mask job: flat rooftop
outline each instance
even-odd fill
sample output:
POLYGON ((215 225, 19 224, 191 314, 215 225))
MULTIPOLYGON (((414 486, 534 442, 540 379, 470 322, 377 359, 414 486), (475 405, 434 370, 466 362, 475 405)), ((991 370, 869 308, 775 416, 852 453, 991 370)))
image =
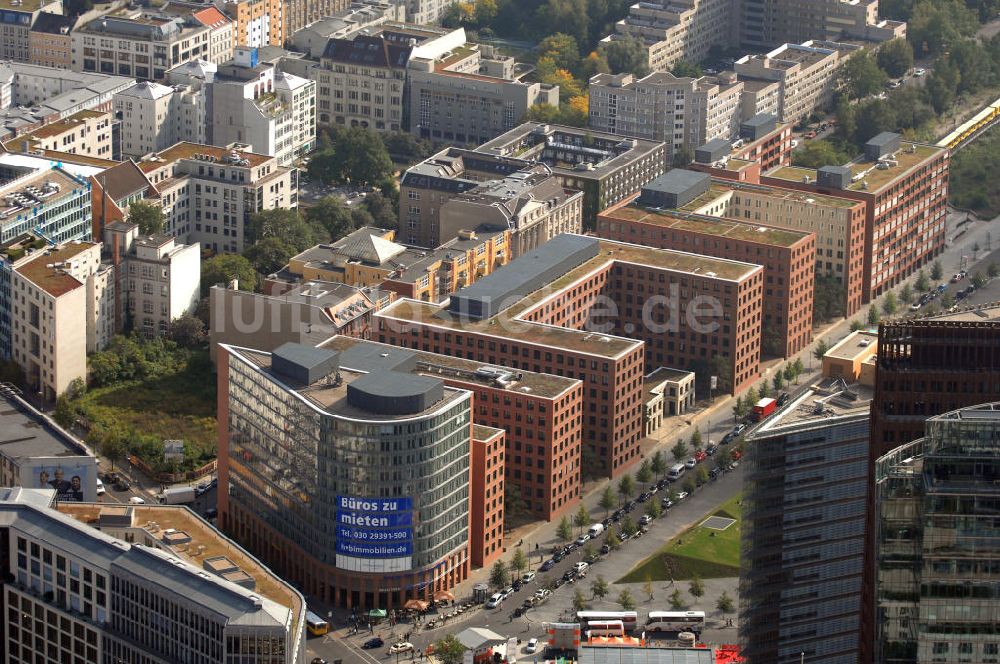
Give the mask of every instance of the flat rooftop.
POLYGON ((15 2, 15 0, 0 0, 0 9, 17 12, 22 12, 31 13, 40 9, 45 4, 49 4, 49 0, 20 0, 15 2))
POLYGON ((162 151, 145 158, 138 162, 139 168, 147 173, 155 170, 168 163, 184 159, 191 159, 200 154, 215 160, 218 165, 233 167, 257 167, 274 158, 269 156, 241 150, 235 150, 239 159, 246 160, 248 164, 239 164, 229 161, 234 150, 230 148, 186 142, 180 142, 162 151))
POLYGON ((92 527, 97 527, 102 511, 111 509, 116 517, 131 515, 132 527, 144 530, 167 552, 198 569, 204 569, 203 561, 221 556, 226 558, 254 580, 255 586, 252 592, 291 610, 293 622, 293 631, 302 607, 301 596, 271 571, 185 506, 117 505, 74 503, 62 501, 55 506, 60 512, 92 527), (186 546, 170 547, 163 542, 164 531, 172 529, 190 535, 190 542, 186 546))
POLYGON ((50 204, 72 194, 72 189, 85 189, 86 185, 70 176, 59 168, 49 168, 0 186, 0 221, 5 222, 14 215, 38 206, 50 204))
POLYGON ((608 268, 614 261, 653 266, 693 277, 704 277, 714 273, 716 280, 741 281, 762 268, 752 264, 677 251, 651 248, 622 242, 599 240, 600 248, 598 255, 584 262, 544 287, 530 294, 492 318, 480 320, 454 316, 440 305, 405 299, 399 300, 375 315, 385 318, 416 322, 458 332, 473 332, 518 341, 542 344, 603 357, 617 357, 643 343, 632 339, 521 320, 520 316, 544 300, 554 296, 589 274, 608 268))
MULTIPOLYGON (((417 374, 462 381, 468 383, 497 388, 496 382, 486 377, 476 375, 476 371, 488 367, 504 368, 482 362, 423 351, 405 349, 395 346, 344 336, 337 336, 322 343, 320 347, 338 351, 342 351, 360 346, 369 346, 373 349, 390 353, 405 350, 415 355, 417 366, 412 372, 417 374)), ((505 388, 512 394, 523 393, 528 395, 554 399, 582 382, 577 379, 517 369, 505 369, 521 377, 505 388)))
POLYGON ((873 389, 859 383, 847 384, 841 379, 825 379, 813 385, 797 398, 779 409, 776 414, 769 418, 751 434, 751 438, 756 435, 768 435, 789 427, 806 428, 813 425, 820 425, 834 418, 843 417, 870 417, 870 403, 873 397, 873 389))
POLYGON ((1000 301, 988 304, 970 307, 958 310, 952 313, 943 313, 938 315, 926 317, 922 317, 912 322, 921 322, 925 321, 934 322, 953 322, 957 323, 980 322, 1000 322, 1000 301))
POLYGON ((735 219, 692 214, 681 212, 649 209, 633 203, 627 206, 619 207, 601 214, 606 218, 632 222, 650 224, 670 229, 707 236, 719 237, 746 242, 752 242, 781 247, 790 247, 808 237, 811 233, 784 229, 756 224, 746 223, 735 219))
POLYGON ((22 265, 16 268, 17 272, 26 278, 43 291, 56 298, 77 288, 82 286, 82 282, 53 265, 71 259, 85 250, 93 247, 94 243, 76 241, 62 246, 49 252, 44 252, 22 265))
POLYGON ((504 433, 505 430, 478 424, 473 424, 472 438, 475 440, 484 441, 492 438, 499 433, 504 433))
POLYGON ((860 357, 873 352, 877 348, 878 336, 877 332, 871 332, 863 330, 859 330, 850 334, 834 346, 828 350, 825 356, 834 359, 852 361, 860 357))
POLYGON ((81 110, 68 117, 46 124, 39 128, 18 137, 14 140, 21 140, 29 138, 35 138, 42 139, 57 136, 80 126, 87 120, 93 119, 105 116, 111 117, 111 113, 91 110, 81 110))
POLYGON ((0 454, 12 459, 18 459, 34 457, 67 457, 87 455, 86 447, 82 442, 72 439, 65 433, 54 427, 25 404, 5 395, 0 402, 0 454))
POLYGON ((841 208, 849 208, 863 204, 856 200, 811 192, 780 188, 775 186, 739 183, 721 179, 714 180, 709 192, 718 191, 719 195, 730 192, 739 193, 744 191, 758 196, 763 195, 778 201, 787 201, 792 203, 841 208))
MULTIPOLYGON (((317 408, 331 415, 354 419, 388 421, 410 419, 418 416, 422 413, 391 414, 375 412, 357 407, 348 401, 348 388, 349 384, 371 374, 356 371, 341 366, 337 371, 341 379, 337 381, 324 379, 310 385, 293 384, 289 378, 271 372, 272 357, 271 353, 242 348, 236 348, 236 353, 269 375, 271 379, 282 383, 317 408)), ((428 404, 423 413, 434 411, 459 400, 467 392, 455 388, 443 387, 443 398, 435 403, 428 404)))
MULTIPOLYGON (((905 176, 931 158, 945 151, 945 148, 903 141, 901 149, 892 156, 899 163, 884 170, 876 169, 876 163, 861 157, 847 164, 853 174, 851 183, 845 191, 863 191, 874 193, 893 182, 905 176)), ((801 183, 808 177, 811 183, 816 183, 818 170, 794 166, 783 166, 774 169, 766 174, 767 177, 801 183)))

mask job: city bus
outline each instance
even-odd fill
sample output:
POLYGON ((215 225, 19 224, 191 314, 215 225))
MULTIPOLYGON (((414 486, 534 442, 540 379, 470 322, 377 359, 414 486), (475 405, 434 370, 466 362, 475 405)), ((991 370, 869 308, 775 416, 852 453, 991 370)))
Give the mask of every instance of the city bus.
POLYGON ((595 621, 593 620, 588 622, 587 629, 587 638, 600 637, 623 637, 625 633, 624 623, 620 620, 604 621, 595 621))
POLYGON ((626 632, 630 632, 635 630, 637 625, 637 612, 633 611, 581 611, 576 614, 577 620, 585 626, 597 622, 621 621, 626 632))
POLYGON ((645 632, 692 632, 698 634, 702 632, 705 626, 705 612, 701 611, 650 611, 645 626, 645 632))
POLYGON ((329 632, 329 624, 319 616, 310 611, 307 611, 306 616, 306 624, 308 632, 310 636, 323 636, 329 632))

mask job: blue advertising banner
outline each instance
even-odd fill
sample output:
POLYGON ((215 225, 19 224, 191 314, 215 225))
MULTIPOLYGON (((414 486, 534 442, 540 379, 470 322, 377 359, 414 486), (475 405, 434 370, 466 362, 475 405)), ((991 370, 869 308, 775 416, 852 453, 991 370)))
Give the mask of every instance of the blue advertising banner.
POLYGON ((411 511, 413 507, 411 498, 370 498, 346 496, 337 496, 336 503, 337 510, 347 510, 361 512, 383 513, 411 511))
POLYGON ((412 528, 402 528, 373 530, 361 528, 353 528, 341 526, 337 526, 336 531, 336 536, 338 540, 344 539, 361 542, 395 543, 412 540, 412 528))
POLYGON ((336 552, 348 556, 366 558, 400 558, 412 555, 412 542, 393 543, 389 544, 361 543, 353 541, 338 540, 336 542, 336 552))
POLYGON ((338 525, 347 526, 376 528, 403 527, 412 526, 412 512, 373 515, 372 513, 341 510, 337 509, 336 516, 338 525))

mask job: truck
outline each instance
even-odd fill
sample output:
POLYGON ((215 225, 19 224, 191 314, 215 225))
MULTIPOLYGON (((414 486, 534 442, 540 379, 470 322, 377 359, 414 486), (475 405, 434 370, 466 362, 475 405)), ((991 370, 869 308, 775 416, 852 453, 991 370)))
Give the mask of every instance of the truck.
POLYGON ((195 488, 190 486, 185 486, 181 487, 173 487, 165 489, 159 496, 159 502, 162 504, 172 505, 187 504, 194 502, 196 495, 195 488))
POLYGON ((751 417, 755 422, 759 422, 772 414, 775 410, 777 406, 777 401, 773 398, 762 398, 754 405, 751 417))
POLYGON ((603 533, 605 529, 604 525, 601 523, 596 523, 589 527, 588 534, 591 539, 595 539, 603 533))

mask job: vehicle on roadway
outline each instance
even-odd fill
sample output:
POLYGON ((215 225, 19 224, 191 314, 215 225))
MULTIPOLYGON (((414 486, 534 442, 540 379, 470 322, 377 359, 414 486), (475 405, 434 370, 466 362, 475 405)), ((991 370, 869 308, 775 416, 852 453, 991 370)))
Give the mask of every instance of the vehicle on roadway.
POLYGON ((645 626, 645 632, 692 632, 699 635, 704 629, 706 617, 704 611, 650 611, 645 626))
POLYGON ((639 526, 646 526, 651 523, 653 519, 648 513, 639 518, 639 526))
POLYGON ((99 477, 96 481, 96 493, 98 496, 103 495, 106 493, 105 487, 103 481, 99 477))
POLYGON ((547 572, 555 566, 556 562, 554 559, 547 560, 541 565, 540 570, 543 572, 547 572))
POLYGON ((686 498, 689 494, 685 491, 682 491, 677 494, 677 500, 680 501, 686 498))
POLYGON ((538 638, 531 638, 528 642, 525 648, 524 652, 527 654, 532 654, 537 652, 538 646, 538 638))
POLYGON ((626 631, 634 631, 638 623, 638 615, 636 611, 611 611, 585 610, 577 612, 576 617, 579 622, 588 624, 596 622, 621 621, 626 631))
POLYGON ((913 75, 917 77, 921 77, 925 75, 927 71, 923 68, 917 68, 913 70, 913 75))
POLYGON ((696 459, 693 457, 691 457, 686 460, 684 465, 689 469, 692 469, 696 467, 697 463, 696 459))
POLYGON ((138 505, 144 505, 146 501, 142 498, 137 496, 133 496, 128 499, 129 504, 138 505))
POLYGON ((329 623, 313 612, 307 610, 306 617, 306 625, 309 636, 321 636, 327 634, 329 631, 329 623))
POLYGON ((536 572, 530 571, 522 575, 521 581, 523 585, 529 583, 536 577, 536 572))
POLYGON ((579 536, 575 541, 576 547, 583 546, 591 537, 589 534, 585 533, 579 536))
POLYGON ((488 609, 494 609, 499 607, 505 597, 503 593, 498 592, 492 595, 486 603, 485 607, 488 609))
POLYGON ((578 574, 582 574, 586 572, 589 568, 589 564, 585 562, 578 562, 573 565, 573 570, 578 574))
POLYGON ((398 642, 390 646, 388 653, 389 655, 400 653, 409 652, 415 649, 412 643, 406 642, 398 642))
POLYGON ((362 644, 362 649, 375 649, 383 647, 384 643, 383 639, 378 637, 374 637, 366 641, 362 644))

